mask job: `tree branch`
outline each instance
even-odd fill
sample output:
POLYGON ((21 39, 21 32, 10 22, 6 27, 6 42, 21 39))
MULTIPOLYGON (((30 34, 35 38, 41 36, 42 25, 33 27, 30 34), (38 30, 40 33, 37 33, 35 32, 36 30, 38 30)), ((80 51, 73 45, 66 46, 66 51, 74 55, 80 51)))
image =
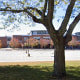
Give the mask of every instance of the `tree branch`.
POLYGON ((42 15, 42 12, 36 8, 31 7, 27 7, 26 10, 30 9, 34 10, 40 15, 42 15))
POLYGON ((53 18, 54 5, 54 0, 48 0, 48 12, 47 16, 49 19, 51 23, 53 18))
POLYGON ((66 12, 65 16, 60 28, 59 29, 59 34, 62 35, 65 33, 67 25, 69 21, 73 8, 76 1, 77 0, 71 0, 70 4, 69 4, 67 9, 66 12))
POLYGON ((75 27, 79 21, 80 19, 80 13, 79 13, 74 20, 70 25, 66 35, 65 38, 65 43, 69 42, 72 38, 72 35, 71 37, 72 33, 72 32, 75 27))
POLYGON ((47 0, 45 0, 44 8, 43 11, 42 15, 42 19, 44 19, 47 6, 47 0))
POLYGON ((5 9, 1 8, 0 11, 9 11, 13 13, 15 13, 26 12, 31 18, 32 16, 33 21, 38 22, 36 23, 41 23, 41 20, 36 18, 35 16, 26 9, 22 10, 14 10, 8 7, 4 8, 5 9))
POLYGON ((32 18, 34 22, 38 23, 42 23, 42 20, 41 19, 37 19, 34 15, 32 18))
POLYGON ((14 10, 9 7, 5 7, 7 8, 2 9, 4 8, 0 8, 0 11, 9 11, 15 13, 19 13, 25 11, 23 10, 14 10))
POLYGON ((51 39, 54 40, 55 43, 58 42, 57 30, 55 30, 54 25, 48 21, 48 17, 45 17, 44 21, 43 22, 44 27, 45 26, 47 30, 50 35, 51 39))

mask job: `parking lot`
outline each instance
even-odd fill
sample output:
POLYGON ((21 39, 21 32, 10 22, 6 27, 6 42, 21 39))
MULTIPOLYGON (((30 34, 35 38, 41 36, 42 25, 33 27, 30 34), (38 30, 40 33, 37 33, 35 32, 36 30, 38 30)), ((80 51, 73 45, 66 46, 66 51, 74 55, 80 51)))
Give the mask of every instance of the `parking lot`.
MULTIPOLYGON (((0 62, 30 62, 34 61, 32 62, 39 61, 53 61, 54 59, 54 49, 29 49, 30 57, 28 57, 28 53, 26 53, 26 51, 27 49, 22 50, 24 49, 13 49, 7 48, 9 49, 4 48, 6 49, 0 49, 0 62)), ((80 61, 80 50, 65 50, 65 60, 68 61, 80 61)))

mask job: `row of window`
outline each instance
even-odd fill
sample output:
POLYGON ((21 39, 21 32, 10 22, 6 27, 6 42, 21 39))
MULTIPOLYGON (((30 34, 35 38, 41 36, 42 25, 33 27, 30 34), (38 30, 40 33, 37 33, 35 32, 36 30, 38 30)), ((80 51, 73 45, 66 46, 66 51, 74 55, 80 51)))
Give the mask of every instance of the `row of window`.
MULTIPOLYGON (((32 37, 35 39, 40 40, 42 38, 38 37, 32 37)), ((43 39, 51 40, 50 39, 50 37, 43 37, 43 39)), ((24 41, 25 41, 29 38, 26 37, 24 37, 24 41)))
POLYGON ((48 31, 34 31, 33 30, 32 35, 40 35, 49 34, 48 31))
MULTIPOLYGON (((51 40, 50 39, 50 37, 43 37, 43 39, 51 40)), ((34 37, 34 39, 36 39, 40 40, 40 37, 34 37)))

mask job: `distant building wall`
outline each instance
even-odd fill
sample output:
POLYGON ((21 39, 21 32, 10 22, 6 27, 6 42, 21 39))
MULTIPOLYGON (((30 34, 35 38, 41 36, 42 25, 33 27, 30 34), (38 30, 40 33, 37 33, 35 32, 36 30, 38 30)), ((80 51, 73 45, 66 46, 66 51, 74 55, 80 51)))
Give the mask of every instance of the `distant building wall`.
POLYGON ((24 44, 25 42, 26 44, 27 39, 32 38, 37 39, 41 44, 41 41, 43 43, 46 42, 46 40, 49 41, 47 44, 50 44, 51 39, 50 36, 47 31, 38 31, 40 32, 36 31, 32 31, 31 33, 33 33, 29 36, 30 35, 25 36, 27 35, 13 35, 12 39, 13 38, 18 39, 20 43, 24 44), (34 34, 35 32, 36 34, 34 34), (41 39, 45 39, 43 40, 41 39), (38 33, 39 34, 37 34, 37 33, 38 33), (43 41, 45 41, 43 42, 42 41, 43 41))
MULTIPOLYGON (((51 38, 50 37, 49 33, 45 30, 33 30, 32 32, 31 30, 31 35, 30 36, 28 35, 13 35, 12 39, 13 38, 18 39, 20 43, 24 44, 28 38, 32 38, 31 37, 40 41, 43 41, 46 42, 46 40, 50 41, 49 43, 48 41, 48 44, 51 43, 51 38), (43 39, 45 40, 40 40, 43 39)), ((80 34, 78 33, 74 33, 76 34, 72 35, 72 40, 70 41, 74 42, 72 41, 76 41, 80 42, 80 34)), ((42 42, 42 43, 43 43, 44 42, 42 42)), ((50 45, 51 45, 52 44, 50 44, 50 45)))
POLYGON ((80 41, 80 36, 77 36, 78 41, 80 41))
POLYGON ((79 36, 76 32, 73 36, 72 34, 72 40, 68 42, 68 46, 71 46, 73 48, 80 48, 79 45, 80 47, 80 34, 79 36))
POLYGON ((32 30, 31 33, 31 35, 49 35, 48 31, 46 30, 32 30))
POLYGON ((28 38, 28 36, 24 35, 13 35, 12 39, 13 38, 18 39, 20 43, 24 44, 28 38))
POLYGON ((35 38, 33 39, 39 39, 37 40, 44 39, 51 39, 50 36, 51 35, 32 35, 31 37, 35 38))
POLYGON ((72 35, 72 40, 77 41, 78 39, 78 38, 76 35, 72 35))
POLYGON ((0 37, 0 40, 3 48, 7 47, 7 37, 0 37))
POLYGON ((77 40, 80 41, 80 32, 76 32, 75 35, 77 36, 77 40))

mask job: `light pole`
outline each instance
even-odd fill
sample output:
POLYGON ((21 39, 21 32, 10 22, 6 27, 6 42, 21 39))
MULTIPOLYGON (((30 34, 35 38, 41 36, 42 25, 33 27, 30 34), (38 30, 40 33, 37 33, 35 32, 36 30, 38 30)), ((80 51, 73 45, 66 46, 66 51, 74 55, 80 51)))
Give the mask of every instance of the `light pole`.
POLYGON ((28 57, 30 57, 29 48, 29 39, 30 33, 28 33, 28 50, 25 52, 28 53, 28 57))

